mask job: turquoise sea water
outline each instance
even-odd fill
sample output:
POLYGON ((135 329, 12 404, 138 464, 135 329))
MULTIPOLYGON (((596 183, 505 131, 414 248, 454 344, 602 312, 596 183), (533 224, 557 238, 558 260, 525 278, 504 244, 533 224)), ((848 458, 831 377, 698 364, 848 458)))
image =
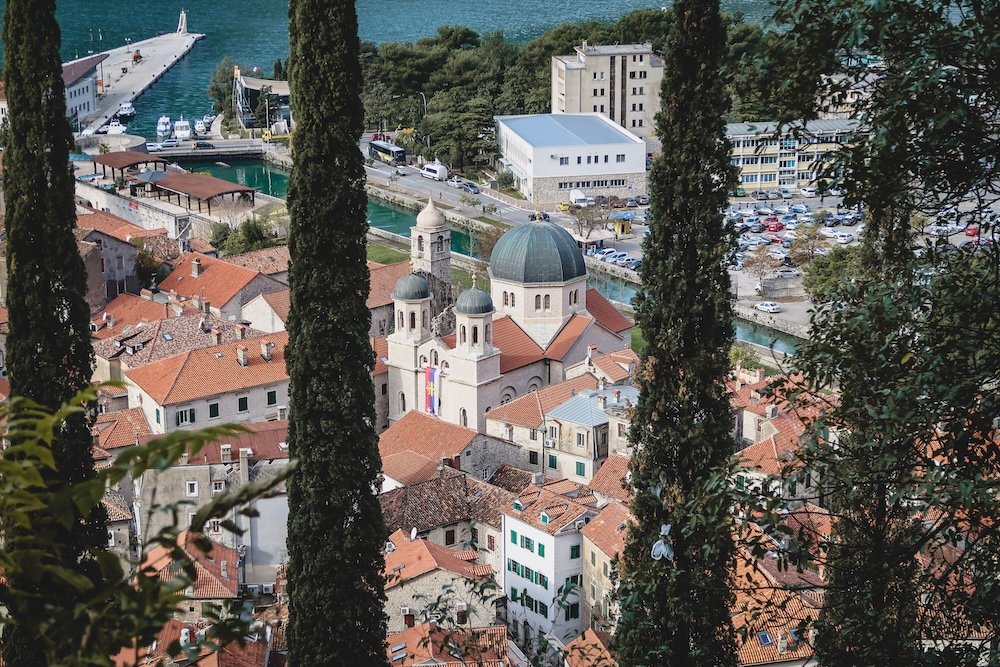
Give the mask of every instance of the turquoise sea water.
MULTIPOLYGON (((210 173, 214 176, 254 187, 267 194, 283 198, 287 191, 288 173, 273 166, 256 160, 232 161, 227 167, 203 162, 183 164, 186 169, 210 173)), ((409 236, 410 228, 416 223, 415 214, 411 211, 369 200, 368 217, 371 226, 405 236, 409 236)), ((737 339, 767 347, 773 345, 778 352, 789 353, 795 352, 796 338, 741 320, 735 326, 737 339)), ((593 277, 588 282, 610 299, 630 304, 637 290, 633 284, 616 279, 593 277)), ((469 254, 469 238, 467 233, 455 229, 452 234, 452 247, 455 252, 469 254)))
MULTIPOLYGON (((156 119, 161 115, 198 117, 210 111, 210 101, 205 93, 210 75, 224 55, 232 55, 238 62, 272 71, 274 59, 287 57, 288 0, 217 0, 199 3, 170 0, 146 3, 121 0, 57 0, 57 14, 62 32, 62 54, 67 60, 123 45, 128 37, 134 42, 176 29, 180 8, 187 8, 189 31, 207 34, 191 52, 136 102, 137 116, 129 123, 130 133, 154 137, 156 119)), ((441 24, 464 24, 481 33, 501 29, 510 40, 525 41, 558 24, 588 19, 613 20, 632 9, 666 5, 668 0, 575 0, 556 2, 538 2, 531 0, 492 0, 477 2, 455 2, 451 0, 358 0, 359 34, 363 40, 379 43, 389 41, 412 41, 433 34, 441 24)), ((755 19, 768 14, 769 0, 723 0, 723 8, 755 19)))

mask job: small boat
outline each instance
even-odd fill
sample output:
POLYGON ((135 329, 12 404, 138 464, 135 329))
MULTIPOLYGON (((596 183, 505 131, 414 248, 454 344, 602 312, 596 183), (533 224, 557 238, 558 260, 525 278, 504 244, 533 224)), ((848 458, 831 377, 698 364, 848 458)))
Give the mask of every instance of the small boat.
POLYGON ((163 115, 159 118, 156 129, 158 138, 166 138, 170 136, 172 127, 170 117, 166 115, 163 115))
POLYGON ((207 130, 204 121, 199 119, 195 123, 195 132, 198 134, 205 134, 207 130))
POLYGON ((114 118, 107 126, 107 135, 118 135, 125 134, 128 127, 119 122, 117 118, 114 118))
POLYGON ((231 166, 230 165, 226 163, 221 161, 218 161, 214 163, 216 164, 214 165, 225 168, 229 168, 231 166))
POLYGON ((217 116, 216 114, 210 114, 205 114, 202 119, 206 126, 209 126, 213 123, 217 116))
POLYGON ((192 135, 190 122, 186 120, 181 116, 179 120, 174 123, 174 137, 181 141, 190 139, 192 135))
POLYGON ((120 104, 119 109, 117 113, 118 117, 123 118, 127 118, 131 117, 135 115, 135 108, 131 102, 124 102, 120 104))

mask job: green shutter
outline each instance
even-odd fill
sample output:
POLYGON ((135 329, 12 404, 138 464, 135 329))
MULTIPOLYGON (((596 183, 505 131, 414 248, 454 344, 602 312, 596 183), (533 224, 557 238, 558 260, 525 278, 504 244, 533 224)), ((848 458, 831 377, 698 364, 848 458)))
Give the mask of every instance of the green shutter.
POLYGON ((557 467, 557 457, 554 455, 549 455, 548 460, 548 467, 554 469, 558 468, 557 467))
POLYGON ((175 418, 176 426, 180 426, 181 424, 181 418, 180 411, 176 411, 178 412, 175 412, 175 418))
POLYGON ((189 420, 191 424, 195 423, 196 419, 195 414, 195 410, 196 409, 193 408, 189 409, 189 420))
POLYGON ((586 472, 586 468, 585 463, 581 462, 576 462, 576 472, 577 476, 585 476, 586 472))
POLYGON ((160 424, 161 422, 161 416, 160 409, 156 408, 155 412, 155 416, 156 424, 160 424))
POLYGON ((545 548, 544 544, 540 543, 538 545, 538 554, 540 557, 544 557, 545 553, 545 548))
POLYGON ((219 407, 219 403, 211 403, 209 406, 209 418, 218 418, 220 413, 219 407))
POLYGON ((277 395, 275 390, 267 391, 267 405, 271 406, 277 404, 277 395))
POLYGON ((238 400, 238 411, 243 412, 248 411, 248 397, 240 397, 238 400))
POLYGON ((512 586, 511 591, 511 600, 513 601, 517 601, 518 599, 518 589, 512 586))
POLYGON ((580 558, 580 545, 573 545, 570 549, 570 558, 573 559, 580 558))
POLYGON ((510 532, 510 537, 511 543, 517 545, 518 542, 517 537, 518 537, 516 532, 512 530, 510 532))

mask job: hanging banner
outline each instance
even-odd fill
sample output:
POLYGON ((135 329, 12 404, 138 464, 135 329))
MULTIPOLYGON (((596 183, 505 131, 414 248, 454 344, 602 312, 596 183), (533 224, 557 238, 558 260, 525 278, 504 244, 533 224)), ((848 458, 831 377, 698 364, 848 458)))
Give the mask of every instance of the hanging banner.
POLYGON ((436 410, 437 406, 436 396, 437 384, 437 378, 438 370, 433 367, 429 366, 425 368, 425 412, 429 414, 437 414, 436 410))

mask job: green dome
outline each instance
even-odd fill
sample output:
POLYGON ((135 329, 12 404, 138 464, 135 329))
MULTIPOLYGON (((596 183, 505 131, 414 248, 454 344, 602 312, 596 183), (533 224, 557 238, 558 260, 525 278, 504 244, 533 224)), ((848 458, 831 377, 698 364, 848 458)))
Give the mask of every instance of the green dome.
POLYGON ((572 236, 563 228, 550 222, 535 221, 520 225, 507 232, 497 241, 490 259, 490 273, 493 278, 526 284, 531 283, 559 283, 586 276, 586 268, 583 256, 572 236))
POLYGON ((393 299, 408 301, 420 300, 430 297, 430 292, 428 284, 424 278, 416 274, 410 273, 400 278, 395 285, 392 295, 393 299))
POLYGON ((457 300, 455 307, 455 312, 460 314, 471 315, 480 315, 490 313, 494 311, 494 306, 491 297, 486 292, 475 287, 473 287, 461 293, 457 300))

